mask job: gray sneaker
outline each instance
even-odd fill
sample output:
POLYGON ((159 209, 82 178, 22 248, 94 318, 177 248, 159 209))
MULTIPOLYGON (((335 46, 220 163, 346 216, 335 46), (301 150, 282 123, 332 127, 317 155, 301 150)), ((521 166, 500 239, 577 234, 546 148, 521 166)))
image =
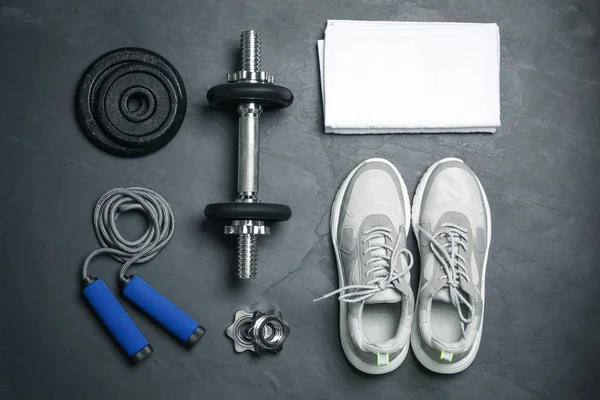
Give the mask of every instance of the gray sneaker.
POLYGON ((406 248, 406 240, 410 227, 410 208, 407 190, 401 175, 389 161, 382 159, 369 159, 357 166, 347 177, 336 195, 331 214, 331 232, 338 268, 339 288, 315 301, 339 294, 340 310, 340 334, 342 347, 347 358, 357 369, 370 374, 383 374, 396 369, 403 361, 407 355, 414 308, 414 297, 410 285, 410 269, 413 263, 412 256, 406 248))
POLYGON ((476 175, 460 159, 448 158, 438 162, 428 169, 418 186, 413 201, 413 228, 418 241, 421 258, 421 274, 417 299, 416 320, 413 325, 411 343, 417 359, 428 369, 440 373, 457 373, 467 368, 473 361, 477 353, 481 339, 485 293, 485 273, 491 237, 491 217, 489 205, 484 191, 476 175))

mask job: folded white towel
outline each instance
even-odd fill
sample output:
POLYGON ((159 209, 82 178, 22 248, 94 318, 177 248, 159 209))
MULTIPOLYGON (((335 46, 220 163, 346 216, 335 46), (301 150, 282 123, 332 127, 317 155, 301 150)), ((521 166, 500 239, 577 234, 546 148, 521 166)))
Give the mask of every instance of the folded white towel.
POLYGON ((348 134, 360 133, 495 132, 500 123, 499 66, 500 49, 498 25, 492 24, 350 21, 329 20, 325 33, 325 39, 318 42, 325 123, 325 132, 348 134))

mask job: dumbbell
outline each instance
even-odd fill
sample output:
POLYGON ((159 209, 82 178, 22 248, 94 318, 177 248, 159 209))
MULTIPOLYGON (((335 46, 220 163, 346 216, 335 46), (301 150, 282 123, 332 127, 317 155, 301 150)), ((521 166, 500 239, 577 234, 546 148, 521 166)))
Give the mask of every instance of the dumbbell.
POLYGON ((261 70, 261 35, 258 31, 251 30, 241 33, 241 70, 227 75, 227 83, 212 87, 207 93, 208 104, 228 110, 236 110, 239 116, 238 139, 238 160, 237 197, 234 202, 208 204, 204 211, 206 219, 226 221, 225 234, 237 235, 237 276, 241 279, 252 279, 256 278, 258 236, 271 233, 267 223, 288 220, 291 216, 291 209, 286 205, 260 202, 258 195, 259 171, 259 119, 262 111, 272 111, 288 107, 292 104, 294 97, 289 89, 274 84, 274 76, 261 70))

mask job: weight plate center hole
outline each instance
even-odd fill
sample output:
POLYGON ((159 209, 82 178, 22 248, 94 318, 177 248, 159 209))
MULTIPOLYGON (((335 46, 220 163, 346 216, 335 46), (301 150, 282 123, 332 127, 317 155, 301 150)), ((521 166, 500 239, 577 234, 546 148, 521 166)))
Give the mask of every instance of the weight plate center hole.
POLYGON ((127 107, 129 111, 129 112, 134 113, 138 112, 142 107, 143 105, 147 107, 147 104, 148 100, 145 96, 141 94, 136 93, 132 95, 127 99, 127 107))
POLYGON ((154 95, 147 89, 142 87, 134 87, 125 91, 121 97, 121 101, 120 108, 123 115, 129 120, 133 122, 141 122, 152 116, 156 108, 154 95))

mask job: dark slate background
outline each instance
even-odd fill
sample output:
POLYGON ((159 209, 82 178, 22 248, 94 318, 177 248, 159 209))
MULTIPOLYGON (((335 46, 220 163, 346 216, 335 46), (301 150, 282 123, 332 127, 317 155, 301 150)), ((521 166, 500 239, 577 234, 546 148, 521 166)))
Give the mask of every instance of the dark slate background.
MULTIPOLYGON (((0 0, 0 249, 0 399, 59 399, 229 399, 254 398, 359 399, 595 398, 600 356, 599 172, 600 168, 600 3, 592 0, 483 0, 417 1, 369 0, 251 1, 134 0, 82 1, 0 0), (493 239, 489 263, 484 335, 478 358, 468 370, 456 376, 436 376, 422 369, 411 354, 396 372, 380 377, 365 376, 348 366, 338 340, 338 307, 334 300, 313 304, 311 300, 337 287, 328 223, 330 204, 345 175, 359 162, 369 157, 386 157, 403 173, 412 196, 421 175, 431 163, 448 156, 462 157, 478 174, 490 199, 493 216, 493 239), (323 134, 316 43, 329 19, 498 22, 501 34, 501 81, 502 127, 494 135, 395 135, 348 137, 323 134), (96 198, 111 188, 133 185, 154 188, 171 202, 178 223, 172 243, 151 263, 134 268, 137 273, 202 322, 208 331, 201 344, 189 352, 128 304, 124 305, 156 350, 145 363, 131 368, 81 299, 78 276, 82 259, 97 246, 90 220, 96 198), (236 117, 207 108, 205 92, 235 68, 234 51, 244 28, 263 31, 263 67, 294 92, 297 98, 291 109, 261 118, 261 198, 291 205, 295 215, 261 242, 259 279, 238 286, 232 279, 232 243, 224 241, 219 226, 204 223, 202 211, 206 203, 231 199, 235 188, 236 117), (141 46, 162 54, 178 68, 185 82, 189 102, 185 124, 174 140, 158 153, 135 160, 112 157, 93 147, 78 130, 73 111, 73 94, 80 75, 90 62, 105 51, 124 46, 141 46), (282 354, 260 358, 236 354, 223 332, 237 308, 254 304, 278 306, 293 329, 282 354)), ((117 263, 107 257, 92 264, 92 272, 116 287, 117 263)), ((133 235, 144 226, 141 217, 128 215, 122 225, 133 235)), ((417 250, 412 235, 409 248, 417 250)))

